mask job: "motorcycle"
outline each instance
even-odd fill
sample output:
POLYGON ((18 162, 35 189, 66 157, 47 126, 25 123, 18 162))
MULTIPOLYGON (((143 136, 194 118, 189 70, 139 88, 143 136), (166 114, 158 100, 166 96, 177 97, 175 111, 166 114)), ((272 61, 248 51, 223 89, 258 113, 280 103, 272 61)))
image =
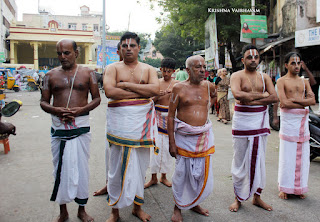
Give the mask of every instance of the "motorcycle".
POLYGON ((310 161, 311 161, 317 157, 320 156, 320 117, 317 115, 310 109, 309 118, 309 122, 310 140, 309 139, 310 147, 310 161))

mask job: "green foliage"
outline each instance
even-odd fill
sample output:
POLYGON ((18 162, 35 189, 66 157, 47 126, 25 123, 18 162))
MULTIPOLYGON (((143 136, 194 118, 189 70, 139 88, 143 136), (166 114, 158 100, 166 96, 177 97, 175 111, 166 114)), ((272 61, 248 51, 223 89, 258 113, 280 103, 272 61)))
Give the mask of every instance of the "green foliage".
POLYGON ((156 68, 159 68, 161 65, 161 60, 160 58, 154 59, 146 57, 145 60, 141 61, 148 64, 156 68))

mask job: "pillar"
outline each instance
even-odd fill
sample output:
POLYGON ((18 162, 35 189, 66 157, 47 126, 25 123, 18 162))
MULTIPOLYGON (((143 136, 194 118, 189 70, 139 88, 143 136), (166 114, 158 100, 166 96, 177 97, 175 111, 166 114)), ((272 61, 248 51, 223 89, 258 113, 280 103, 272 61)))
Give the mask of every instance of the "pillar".
POLYGON ((11 64, 15 64, 16 60, 16 55, 17 57, 16 50, 16 41, 10 40, 10 62, 11 64))
POLYGON ((32 42, 30 43, 32 47, 33 45, 34 53, 34 69, 39 70, 39 66, 38 53, 38 46, 39 46, 38 42, 32 42))

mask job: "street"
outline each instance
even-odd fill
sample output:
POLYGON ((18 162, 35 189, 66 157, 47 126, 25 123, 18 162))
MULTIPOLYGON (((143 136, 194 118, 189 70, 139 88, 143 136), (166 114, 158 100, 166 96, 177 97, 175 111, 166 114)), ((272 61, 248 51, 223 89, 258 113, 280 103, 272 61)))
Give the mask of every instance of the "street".
MULTIPOLYGON (((44 112, 39 106, 40 92, 7 92, 7 102, 17 98, 22 101, 23 105, 13 117, 2 117, 2 121, 10 122, 16 126, 16 136, 10 136, 10 143, 11 151, 5 156, 2 145, 0 145, 0 222, 52 221, 59 213, 59 204, 49 201, 54 184, 52 158, 50 147, 50 132, 51 120, 50 115, 44 112)), ((214 192, 200 205, 210 210, 210 217, 199 215, 189 210, 181 212, 185 221, 257 221, 261 222, 268 221, 320 221, 320 157, 311 162, 309 181, 309 191, 305 200, 294 198, 287 200, 279 200, 278 195, 277 181, 278 169, 278 151, 279 143, 278 132, 271 130, 271 134, 268 139, 268 144, 266 160, 267 182, 265 189, 262 194, 262 199, 273 207, 273 211, 269 212, 252 205, 251 200, 244 202, 237 213, 229 212, 228 207, 234 200, 233 187, 230 170, 233 153, 231 131, 231 122, 227 125, 217 122, 215 115, 210 115, 214 130, 216 151, 214 155, 214 192)), ((90 113, 91 129, 92 135, 90 163, 90 197, 86 209, 89 215, 99 222, 106 221, 110 214, 111 208, 107 206, 106 196, 92 197, 94 191, 104 186, 106 181, 105 164, 105 118, 107 100, 101 92, 101 105, 90 113)), ((143 209, 152 216, 151 221, 160 222, 170 221, 173 210, 174 203, 171 189, 159 184, 145 190, 143 209)), ((140 221, 130 213, 132 206, 120 210, 121 221, 140 221)), ((81 221, 77 218, 77 204, 73 202, 68 204, 69 222, 81 221)), ((170 181, 175 167, 173 163, 168 177, 170 181)), ((148 171, 146 180, 150 179, 151 175, 148 171)))

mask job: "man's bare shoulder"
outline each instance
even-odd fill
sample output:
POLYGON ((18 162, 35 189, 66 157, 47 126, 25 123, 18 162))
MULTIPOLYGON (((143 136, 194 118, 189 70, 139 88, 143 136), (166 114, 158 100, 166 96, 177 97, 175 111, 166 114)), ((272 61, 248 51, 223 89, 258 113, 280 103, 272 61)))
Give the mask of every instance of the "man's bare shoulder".
POLYGON ((179 91, 183 88, 189 85, 187 81, 178 81, 178 82, 174 84, 173 89, 173 90, 178 91, 179 91))
POLYGON ((144 69, 153 70, 151 71, 156 71, 156 69, 152 66, 148 64, 141 62, 140 63, 141 67, 144 69))
POLYGON ((269 75, 265 73, 262 73, 262 74, 264 78, 265 79, 271 79, 269 75))
POLYGON ((287 79, 286 75, 285 75, 281 77, 277 80, 277 84, 279 83, 283 83, 281 82, 285 81, 286 77, 287 79))
POLYGON ((55 68, 54 68, 47 72, 45 76, 51 77, 52 76, 56 74, 58 74, 62 72, 62 67, 60 66, 55 68))
POLYGON ((81 66, 81 71, 84 73, 89 73, 89 74, 93 72, 94 74, 94 70, 93 70, 88 67, 81 66))
POLYGON ((235 72, 231 75, 230 79, 239 78, 244 75, 244 70, 240 70, 240 71, 235 72))

